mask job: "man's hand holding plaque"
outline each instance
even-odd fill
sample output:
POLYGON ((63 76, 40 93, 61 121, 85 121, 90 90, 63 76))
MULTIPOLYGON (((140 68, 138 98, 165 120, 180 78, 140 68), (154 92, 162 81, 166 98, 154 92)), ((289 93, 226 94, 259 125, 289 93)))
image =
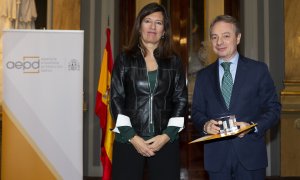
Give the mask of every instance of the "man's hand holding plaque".
POLYGON ((209 134, 205 136, 189 142, 189 144, 193 143, 198 142, 216 139, 236 135, 241 138, 243 137, 253 129, 256 125, 257 124, 251 124, 244 122, 237 122, 236 119, 235 115, 227 115, 229 116, 224 116, 217 118, 215 118, 214 122, 218 122, 213 124, 219 126, 214 129, 210 130, 209 127, 206 127, 206 132, 209 133, 209 134), (216 129, 219 129, 217 133, 217 130, 216 132, 212 131, 216 129), (211 133, 209 132, 215 132, 213 133, 215 134, 211 133))

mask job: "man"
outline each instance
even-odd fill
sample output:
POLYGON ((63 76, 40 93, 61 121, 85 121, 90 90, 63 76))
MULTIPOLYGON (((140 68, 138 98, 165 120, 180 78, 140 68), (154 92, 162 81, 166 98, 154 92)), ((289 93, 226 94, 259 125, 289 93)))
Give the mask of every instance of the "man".
POLYGON ((239 54, 236 47, 240 43, 241 35, 240 29, 235 18, 227 15, 223 15, 215 18, 211 24, 210 29, 210 37, 214 53, 218 54, 218 59, 212 64, 198 72, 194 91, 192 107, 192 117, 195 126, 202 136, 209 134, 218 134, 219 130, 217 118, 227 115, 235 115, 237 121, 236 125, 242 128, 254 123, 257 124, 256 128, 251 132, 242 133, 238 135, 207 142, 204 146, 204 166, 208 173, 211 180, 229 180, 233 179, 240 180, 265 180, 265 170, 267 166, 267 154, 264 139, 266 131, 278 123, 280 115, 280 110, 281 106, 276 95, 276 89, 267 67, 264 63, 249 59, 239 54))

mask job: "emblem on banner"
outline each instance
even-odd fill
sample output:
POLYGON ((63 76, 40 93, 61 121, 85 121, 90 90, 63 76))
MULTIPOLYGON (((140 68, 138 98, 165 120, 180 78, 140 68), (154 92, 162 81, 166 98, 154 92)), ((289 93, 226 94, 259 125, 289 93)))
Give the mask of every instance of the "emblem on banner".
POLYGON ((80 69, 80 65, 78 60, 77 59, 73 59, 69 61, 71 62, 68 63, 68 70, 77 71, 80 69))

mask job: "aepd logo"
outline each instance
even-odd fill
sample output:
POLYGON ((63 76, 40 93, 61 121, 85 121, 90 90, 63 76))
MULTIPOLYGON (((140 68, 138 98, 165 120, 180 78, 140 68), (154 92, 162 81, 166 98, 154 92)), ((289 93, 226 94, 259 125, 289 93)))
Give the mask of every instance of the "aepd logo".
POLYGON ((25 55, 23 58, 23 61, 9 61, 6 63, 6 67, 9 69, 18 69, 23 70, 24 73, 39 73, 40 69, 40 58, 36 56, 27 57, 25 55))

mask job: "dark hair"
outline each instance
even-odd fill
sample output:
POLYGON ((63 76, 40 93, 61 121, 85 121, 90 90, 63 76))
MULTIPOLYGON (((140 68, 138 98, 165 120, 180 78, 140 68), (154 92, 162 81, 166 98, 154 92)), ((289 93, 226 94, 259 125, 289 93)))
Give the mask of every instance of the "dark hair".
POLYGON ((154 54, 158 57, 162 58, 166 58, 171 56, 175 54, 174 48, 173 46, 171 27, 170 20, 166 10, 163 6, 157 3, 150 3, 143 7, 140 11, 135 20, 134 27, 133 27, 129 43, 124 49, 126 53, 131 54, 135 53, 140 47, 145 54, 143 55, 146 55, 147 51, 145 46, 141 43, 140 42, 140 32, 141 24, 144 18, 149 15, 155 12, 161 12, 163 16, 163 20, 164 28, 165 33, 161 39, 157 49, 155 49, 154 54))
POLYGON ((211 36, 211 32, 214 25, 218 22, 224 22, 232 24, 235 26, 236 35, 240 34, 241 32, 239 23, 236 18, 233 17, 229 15, 220 15, 218 16, 211 22, 210 27, 210 34, 211 36))

